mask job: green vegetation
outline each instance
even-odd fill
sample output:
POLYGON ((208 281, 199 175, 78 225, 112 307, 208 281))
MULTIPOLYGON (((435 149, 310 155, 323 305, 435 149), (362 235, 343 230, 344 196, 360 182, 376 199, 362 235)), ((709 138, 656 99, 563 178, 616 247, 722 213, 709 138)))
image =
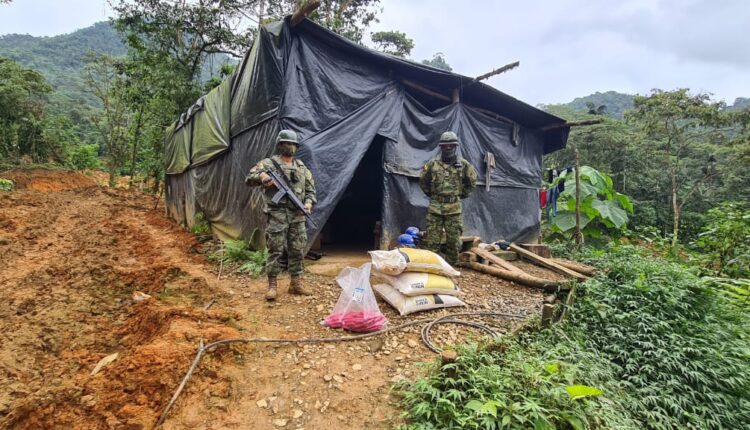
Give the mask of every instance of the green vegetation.
POLYGON ((8 179, 0 178, 0 191, 4 191, 6 192, 13 191, 15 185, 13 181, 8 179))
POLYGON ((205 215, 201 212, 199 212, 194 216, 193 226, 190 227, 189 230, 192 234, 199 235, 205 235, 211 233, 211 227, 209 222, 205 219, 205 215))
POLYGON ((268 257, 268 252, 265 248, 261 250, 257 251, 252 250, 249 243, 243 240, 228 240, 223 243, 222 248, 209 255, 209 259, 216 262, 221 262, 235 266, 237 270, 244 273, 248 273, 254 277, 260 276, 265 269, 265 264, 268 257))
MULTIPOLYGON (((607 175, 588 166, 582 166, 580 174, 580 212, 581 229, 584 235, 591 237, 599 237, 603 231, 614 232, 625 230, 628 220, 628 213, 633 213, 633 206, 629 198, 623 194, 614 191, 612 179, 607 175)), ((550 228, 553 233, 567 233, 572 231, 576 224, 576 191, 575 174, 572 170, 562 174, 550 185, 555 187, 562 182, 565 188, 557 202, 557 214, 550 213, 549 218, 550 228)))
POLYGON ((495 344, 467 347, 460 351, 458 363, 441 367, 436 363, 431 365, 425 378, 401 386, 409 429, 505 428, 510 429, 642 429, 705 429, 746 428, 750 423, 750 328, 748 314, 735 307, 728 297, 701 280, 693 269, 643 253, 642 248, 623 246, 609 250, 589 252, 589 261, 603 268, 601 275, 580 286, 576 305, 568 311, 568 321, 544 330, 533 330, 495 344), (574 390, 593 395, 580 398, 574 390), (572 388, 581 385, 592 388, 572 388))

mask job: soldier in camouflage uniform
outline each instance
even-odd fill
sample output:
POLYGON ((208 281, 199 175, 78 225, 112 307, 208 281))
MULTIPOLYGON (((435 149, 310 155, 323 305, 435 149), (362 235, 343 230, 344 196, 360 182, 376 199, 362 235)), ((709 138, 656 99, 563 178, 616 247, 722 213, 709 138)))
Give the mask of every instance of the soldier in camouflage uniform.
POLYGON ((286 196, 276 205, 270 200, 277 190, 270 176, 265 172, 269 170, 280 171, 305 207, 309 212, 316 201, 315 184, 311 173, 301 160, 293 158, 299 146, 296 132, 289 130, 281 130, 276 139, 278 154, 260 161, 250 171, 245 180, 248 185, 265 187, 265 204, 264 211, 267 215, 266 234, 269 253, 266 268, 268 279, 268 290, 265 298, 270 301, 275 300, 277 293, 277 277, 281 270, 279 260, 285 248, 288 256, 288 270, 291 276, 289 293, 293 294, 308 295, 312 294, 301 285, 304 252, 307 242, 307 235, 304 215, 286 196))
POLYGON ((477 172, 469 162, 457 156, 458 140, 457 135, 449 130, 441 135, 439 143, 441 151, 441 157, 430 160, 423 168, 419 182, 420 187, 430 200, 426 224, 426 236, 422 246, 428 249, 442 254, 447 262, 452 265, 456 265, 461 247, 460 237, 462 233, 462 211, 461 200, 469 196, 474 190, 477 180, 477 172), (444 231, 446 239, 445 250, 441 252, 441 241, 444 231))

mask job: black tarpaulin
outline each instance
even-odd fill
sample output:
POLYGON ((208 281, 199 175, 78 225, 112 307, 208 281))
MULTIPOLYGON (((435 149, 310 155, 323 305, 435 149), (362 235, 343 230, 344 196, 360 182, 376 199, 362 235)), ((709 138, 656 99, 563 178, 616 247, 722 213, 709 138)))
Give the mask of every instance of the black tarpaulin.
MULTIPOLYGON (((221 238, 246 238, 262 246, 262 193, 243 184, 245 175, 256 162, 274 152, 276 132, 284 127, 295 130, 302 138, 299 156, 311 170, 317 184, 318 202, 312 215, 320 229, 308 231, 311 242, 335 209, 371 144, 382 145, 382 246, 387 246, 409 225, 423 226, 428 200, 416 184, 422 165, 438 154, 437 140, 443 131, 454 130, 461 142, 459 151, 479 172, 480 186, 464 203, 465 232, 488 239, 526 240, 537 233, 539 226, 538 188, 541 183, 541 155, 565 146, 568 129, 541 131, 544 126, 562 123, 561 119, 523 103, 492 88, 462 76, 367 50, 307 21, 292 29, 286 22, 265 26, 236 74, 230 79, 232 91, 226 91, 230 115, 231 142, 227 149, 187 169, 178 150, 184 146, 177 133, 168 142, 167 159, 176 166, 168 170, 167 206, 172 217, 190 225, 195 212, 202 212, 221 238), (404 78, 445 95, 455 88, 462 89, 459 104, 427 99, 404 83, 404 78), (491 152, 497 162, 490 173, 490 190, 485 190, 485 158, 491 152), (491 110, 497 118, 487 115, 482 109, 491 110)), ((193 147, 202 144, 195 126, 203 128, 190 112, 184 119, 192 126, 193 147)))

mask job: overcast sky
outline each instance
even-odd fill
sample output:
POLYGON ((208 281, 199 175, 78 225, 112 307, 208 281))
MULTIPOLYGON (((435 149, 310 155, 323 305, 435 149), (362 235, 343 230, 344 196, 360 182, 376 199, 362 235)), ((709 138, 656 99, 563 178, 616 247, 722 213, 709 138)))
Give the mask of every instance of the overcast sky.
MULTIPOLYGON (((629 93, 647 93, 653 88, 672 89, 686 86, 695 91, 709 92, 731 104, 736 97, 750 97, 750 1, 746 0, 525 0, 521 1, 477 0, 381 0, 383 11, 373 30, 401 30, 415 41, 412 59, 422 60, 442 51, 455 72, 475 76, 518 59, 522 65, 513 71, 491 78, 487 82, 504 92, 532 104, 565 102, 598 91, 612 90, 629 93)), ((21 33, 47 36, 71 32, 107 18, 111 14, 104 0, 15 0, 10 5, 0 6, 0 34, 21 33)))

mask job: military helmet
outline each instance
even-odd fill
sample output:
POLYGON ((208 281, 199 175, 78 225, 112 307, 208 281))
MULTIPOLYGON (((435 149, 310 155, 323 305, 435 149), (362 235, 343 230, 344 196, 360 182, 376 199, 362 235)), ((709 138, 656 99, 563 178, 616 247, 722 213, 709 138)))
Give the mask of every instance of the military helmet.
POLYGON ((456 133, 452 131, 447 131, 441 134, 439 141, 439 145, 458 145, 459 142, 456 133))
POLYGON ((277 146, 282 141, 286 142, 290 142, 299 145, 298 137, 296 132, 292 130, 285 129, 280 131, 277 136, 276 141, 277 146))

